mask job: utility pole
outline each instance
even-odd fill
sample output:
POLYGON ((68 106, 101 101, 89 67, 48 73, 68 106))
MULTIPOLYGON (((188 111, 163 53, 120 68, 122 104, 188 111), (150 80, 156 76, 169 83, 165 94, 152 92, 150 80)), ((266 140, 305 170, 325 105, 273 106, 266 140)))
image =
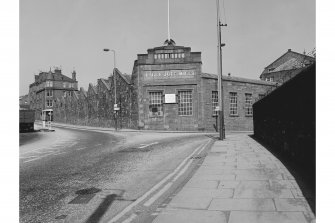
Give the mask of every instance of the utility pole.
POLYGON ((227 26, 227 24, 221 24, 220 19, 220 11, 219 6, 220 8, 219 0, 216 1, 217 11, 217 37, 218 43, 217 48, 218 46, 217 52, 218 76, 218 100, 219 108, 218 112, 219 120, 219 126, 218 124, 219 130, 219 140, 221 140, 225 139, 225 130, 224 119, 223 100, 222 81, 222 47, 226 45, 221 43, 221 26, 227 26))

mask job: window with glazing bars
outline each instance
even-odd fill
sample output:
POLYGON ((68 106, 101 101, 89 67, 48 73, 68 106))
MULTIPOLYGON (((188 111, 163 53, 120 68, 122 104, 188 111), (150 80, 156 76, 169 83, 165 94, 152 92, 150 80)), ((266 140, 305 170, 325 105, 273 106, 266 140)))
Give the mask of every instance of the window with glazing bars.
POLYGON ((251 116, 253 115, 252 102, 252 94, 246 93, 245 96, 245 111, 246 116, 251 116))
POLYGON ((216 116, 218 115, 218 111, 215 111, 215 110, 218 105, 218 91, 212 91, 212 116, 216 116))
POLYGON ((53 101, 51 100, 46 100, 46 106, 48 107, 52 107, 53 105, 53 101))
POLYGON ((193 114, 192 97, 192 91, 179 91, 178 94, 178 115, 189 116, 193 114))
POLYGON ((53 93, 52 90, 46 90, 46 96, 50 97, 54 95, 51 93, 53 93))
POLYGON ((163 96, 162 92, 149 92, 150 103, 149 108, 149 115, 152 116, 161 116, 163 115, 162 102, 162 96, 163 96))
POLYGON ((236 116, 237 114, 238 116, 237 109, 237 93, 235 92, 231 92, 229 93, 230 97, 230 115, 236 116))

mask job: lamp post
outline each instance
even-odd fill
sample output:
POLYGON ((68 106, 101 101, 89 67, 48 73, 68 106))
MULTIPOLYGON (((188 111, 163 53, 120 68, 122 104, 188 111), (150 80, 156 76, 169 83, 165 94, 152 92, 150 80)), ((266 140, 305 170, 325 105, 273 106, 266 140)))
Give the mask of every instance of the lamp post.
POLYGON ((219 130, 219 139, 221 140, 225 139, 225 130, 223 108, 223 100, 222 81, 222 47, 226 45, 221 43, 221 26, 227 26, 227 24, 221 24, 220 19, 220 9, 219 0, 216 1, 217 11, 217 37, 218 43, 217 48, 218 46, 217 52, 218 76, 218 101, 219 107, 218 111, 219 119, 219 126, 218 124, 219 130))
POLYGON ((113 108, 114 112, 115 126, 115 130, 117 130, 117 109, 116 111, 117 106, 116 91, 116 76, 114 72, 114 71, 116 67, 116 51, 112 49, 111 49, 106 48, 102 50, 105 52, 109 52, 109 51, 113 52, 114 64, 113 72, 114 80, 114 104, 113 108))

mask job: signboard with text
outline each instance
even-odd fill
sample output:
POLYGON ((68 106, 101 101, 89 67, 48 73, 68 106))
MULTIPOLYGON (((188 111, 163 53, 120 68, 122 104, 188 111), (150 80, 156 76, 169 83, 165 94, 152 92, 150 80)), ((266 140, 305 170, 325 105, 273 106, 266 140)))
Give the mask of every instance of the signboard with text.
POLYGON ((143 72, 143 76, 145 81, 166 80, 172 80, 191 79, 195 79, 195 70, 167 70, 163 71, 145 71, 143 72))

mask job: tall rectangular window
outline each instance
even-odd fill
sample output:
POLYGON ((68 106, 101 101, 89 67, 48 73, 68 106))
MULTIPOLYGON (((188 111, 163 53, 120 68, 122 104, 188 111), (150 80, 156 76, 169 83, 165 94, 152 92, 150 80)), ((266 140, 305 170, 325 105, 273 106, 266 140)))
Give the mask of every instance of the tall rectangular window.
POLYGON ((179 91, 178 94, 178 115, 189 116, 191 116, 193 113, 192 93, 192 91, 179 91))
POLYGON ((213 116, 217 116, 218 115, 218 111, 216 111, 216 107, 218 106, 218 91, 212 91, 212 114, 213 116))
POLYGON ((149 92, 150 105, 149 106, 149 115, 150 117, 161 116, 163 115, 162 102, 162 96, 163 96, 162 92, 156 91, 158 92, 149 92))
POLYGON ((235 92, 231 92, 229 93, 230 97, 230 115, 232 116, 236 116, 238 115, 237 108, 237 93, 235 92))
POLYGON ((53 101, 51 100, 46 100, 46 106, 48 107, 52 107, 53 105, 53 101))
POLYGON ((53 95, 53 91, 51 90, 46 90, 46 96, 48 97, 52 97, 53 95))
POLYGON ((252 102, 252 94, 246 93, 245 96, 245 115, 247 116, 251 116, 253 115, 252 102))

